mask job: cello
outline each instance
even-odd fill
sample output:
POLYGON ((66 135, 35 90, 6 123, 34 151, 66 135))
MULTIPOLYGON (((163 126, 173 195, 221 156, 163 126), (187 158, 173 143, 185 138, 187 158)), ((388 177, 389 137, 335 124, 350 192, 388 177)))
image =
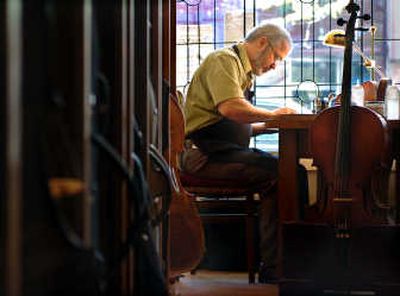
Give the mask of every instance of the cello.
POLYGON ((376 219, 371 212, 372 203, 362 201, 362 185, 366 183, 371 174, 378 166, 382 164, 388 148, 388 138, 386 122, 383 117, 367 108, 356 106, 351 106, 351 80, 352 46, 354 39, 355 24, 360 7, 352 0, 346 8, 351 15, 347 23, 346 33, 341 102, 341 106, 330 108, 321 113, 312 124, 310 136, 313 149, 314 163, 320 168, 329 187, 328 198, 330 202, 325 205, 324 212, 324 220, 339 226, 344 231, 349 227, 349 223, 356 225, 363 224, 376 219))
POLYGON ((170 208, 169 235, 169 252, 170 256, 169 271, 169 277, 172 279, 178 276, 182 273, 194 270, 200 262, 205 251, 205 242, 202 222, 191 196, 183 187, 179 179, 175 177, 179 174, 178 169, 177 162, 179 154, 183 151, 184 136, 184 119, 180 104, 175 96, 170 95, 169 101, 170 119, 170 135, 171 139, 170 152, 170 164, 172 176, 174 176, 178 188, 173 193, 170 208))
POLYGON ((384 165, 389 147, 389 138, 385 119, 379 114, 367 108, 351 105, 351 70, 353 45, 356 20, 360 18, 368 21, 369 15, 358 16, 360 6, 352 0, 345 8, 350 15, 349 20, 338 19, 338 25, 346 24, 344 62, 341 101, 340 105, 323 110, 312 123, 310 131, 310 146, 312 150, 313 160, 322 175, 324 189, 316 204, 307 211, 304 221, 296 221, 281 225, 282 277, 280 283, 280 295, 393 295, 400 295, 400 282, 398 278, 400 271, 400 252, 394 247, 400 243, 400 227, 387 223, 387 211, 378 204, 368 193, 368 185, 375 172, 384 165))

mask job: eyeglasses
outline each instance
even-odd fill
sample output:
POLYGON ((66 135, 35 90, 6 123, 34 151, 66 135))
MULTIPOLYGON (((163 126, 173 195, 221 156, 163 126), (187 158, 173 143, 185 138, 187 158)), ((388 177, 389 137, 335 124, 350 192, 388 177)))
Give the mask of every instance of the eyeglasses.
POLYGON ((272 45, 270 41, 268 40, 267 39, 268 44, 271 49, 274 56, 274 60, 275 62, 279 62, 283 61, 284 58, 280 55, 279 54, 272 45))

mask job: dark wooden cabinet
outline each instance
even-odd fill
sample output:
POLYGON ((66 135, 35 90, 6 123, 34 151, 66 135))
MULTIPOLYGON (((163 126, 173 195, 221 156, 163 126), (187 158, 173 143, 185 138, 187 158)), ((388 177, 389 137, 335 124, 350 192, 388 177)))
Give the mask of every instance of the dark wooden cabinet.
MULTIPOLYGON (((162 155, 168 148, 168 95, 174 84, 172 37, 174 1, 150 0, 73 0, 69 1, 31 0, 7 0, 0 3, 0 148, 0 280, 0 295, 15 296, 28 295, 40 272, 52 273, 52 269, 36 271, 31 262, 42 262, 45 267, 52 256, 44 257, 41 240, 29 241, 47 227, 55 229, 56 218, 61 211, 64 222, 74 233, 84 248, 96 249, 103 254, 107 265, 116 258, 134 217, 126 179, 92 141, 93 135, 102 135, 130 170, 134 168, 131 153, 135 152, 142 162, 150 193, 157 192, 159 184, 150 177, 152 168, 149 157, 150 146, 162 155), (65 184, 71 180, 80 190, 66 193, 55 201, 49 180, 59 178, 65 184), (135 128, 140 131, 141 139, 135 138, 135 128)), ((138 295, 135 288, 137 267, 134 247, 118 267, 108 288, 110 295, 138 295)), ((162 238, 167 239, 165 226, 161 223, 154 231, 161 266, 166 270, 167 250, 162 238)))

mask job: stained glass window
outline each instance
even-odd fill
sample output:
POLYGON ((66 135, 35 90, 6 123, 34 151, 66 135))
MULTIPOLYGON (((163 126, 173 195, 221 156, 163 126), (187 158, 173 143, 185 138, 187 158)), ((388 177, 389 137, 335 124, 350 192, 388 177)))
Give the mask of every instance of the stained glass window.
MULTIPOLYGON (((281 106, 294 107, 299 113, 310 113, 314 110, 313 101, 303 100, 298 95, 298 85, 304 81, 313 81, 317 84, 320 98, 325 98, 331 93, 340 94, 343 63, 343 50, 324 46, 323 39, 326 33, 333 29, 340 29, 336 22, 339 17, 348 18, 348 14, 345 8, 349 0, 276 0, 272 1, 258 0, 177 0, 177 88, 184 90, 194 72, 206 56, 215 49, 231 45, 243 39, 247 32, 254 26, 265 20, 284 26, 291 34, 295 45, 290 56, 275 69, 257 78, 254 88, 255 94, 255 104, 261 107, 272 109, 281 106)), ((400 7, 395 4, 396 0, 365 0, 356 2, 361 6, 361 13, 371 14, 371 21, 360 21, 356 26, 368 28, 373 26, 377 29, 373 39, 371 31, 356 34, 356 44, 368 56, 374 55, 377 64, 381 67, 382 71, 396 83, 400 82, 400 28, 394 25, 395 19, 400 17, 400 7)), ((352 83, 356 84, 371 79, 371 72, 363 66, 363 60, 356 54, 353 58, 353 72, 352 83)), ((252 144, 262 149, 277 150, 278 134, 258 136, 252 144)))

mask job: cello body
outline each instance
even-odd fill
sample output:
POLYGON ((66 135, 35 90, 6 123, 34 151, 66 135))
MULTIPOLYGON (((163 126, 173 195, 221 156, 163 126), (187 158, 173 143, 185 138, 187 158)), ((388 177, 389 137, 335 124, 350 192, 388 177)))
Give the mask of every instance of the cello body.
POLYGON ((356 106, 351 106, 351 115, 350 134, 353 135, 349 151, 350 155, 345 161, 348 162, 349 169, 346 192, 344 192, 335 186, 336 179, 335 172, 335 160, 336 150, 338 145, 336 136, 339 119, 340 107, 334 107, 324 110, 313 122, 310 134, 310 143, 313 148, 314 164, 321 170, 327 189, 327 199, 331 202, 319 204, 319 213, 324 214, 318 219, 327 223, 336 223, 337 213, 334 213, 336 204, 346 203, 346 198, 351 198, 351 204, 349 218, 353 226, 369 224, 385 224, 384 217, 377 217, 377 212, 379 212, 373 200, 365 199, 365 191, 371 178, 377 170, 386 164, 386 159, 389 152, 389 139, 386 120, 379 114, 367 108, 356 106))
POLYGON ((178 186, 177 190, 173 193, 170 208, 169 235, 169 255, 170 253, 169 274, 170 278, 174 278, 182 273, 194 270, 200 262, 205 251, 205 244, 203 226, 192 196, 183 188, 178 177, 177 166, 179 154, 183 151, 184 135, 184 122, 183 112, 176 97, 171 95, 169 100, 170 116, 170 134, 171 138, 170 159, 170 165, 172 172, 178 186))
POLYGON ((354 39, 354 27, 360 7, 351 0, 346 9, 351 15, 349 20, 341 23, 347 23, 341 102, 340 106, 329 108, 321 112, 314 121, 310 130, 310 145, 314 162, 322 177, 323 188, 316 204, 308 209, 303 221, 289 221, 281 224, 281 269, 280 296, 345 295, 400 295, 400 226, 388 224, 388 209, 381 206, 370 193, 371 180, 387 161, 389 153, 389 139, 386 121, 380 114, 366 108, 351 105, 351 75, 352 43, 354 39))

